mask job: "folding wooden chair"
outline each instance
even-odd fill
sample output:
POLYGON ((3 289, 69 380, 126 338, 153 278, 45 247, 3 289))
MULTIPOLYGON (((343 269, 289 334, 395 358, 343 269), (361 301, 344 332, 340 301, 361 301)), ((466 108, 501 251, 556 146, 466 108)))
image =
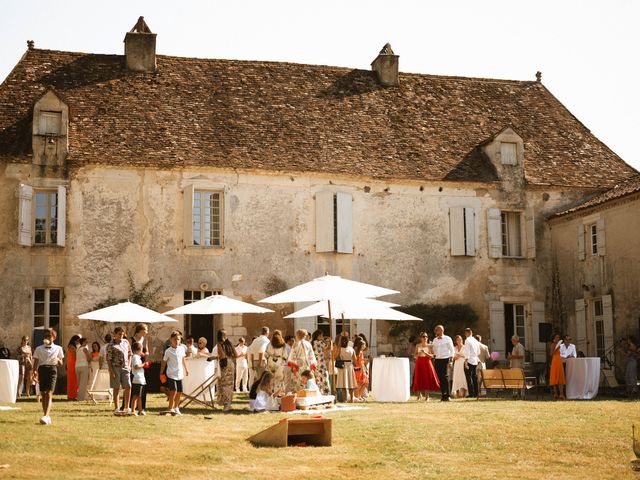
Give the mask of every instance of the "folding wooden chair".
POLYGON ((217 372, 209 377, 191 392, 187 394, 183 392, 181 401, 179 407, 184 408, 194 402, 204 406, 215 410, 215 386, 218 384, 219 376, 217 372), (198 399, 201 395, 203 399, 198 399))
POLYGON ((93 404, 97 404, 96 395, 106 396, 109 402, 109 405, 111 405, 113 401, 113 392, 110 386, 110 381, 109 374, 108 370, 100 369, 96 375, 92 385, 88 390, 88 395, 93 404))

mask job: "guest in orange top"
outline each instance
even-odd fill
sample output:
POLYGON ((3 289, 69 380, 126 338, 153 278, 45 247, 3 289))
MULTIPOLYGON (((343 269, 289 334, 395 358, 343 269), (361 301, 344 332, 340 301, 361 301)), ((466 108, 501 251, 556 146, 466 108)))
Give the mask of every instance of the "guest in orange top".
POLYGON ((563 367, 562 360, 560 353, 560 347, 562 344, 561 338, 559 334, 555 334, 552 341, 551 348, 552 353, 551 358, 551 363, 549 379, 549 384, 552 388, 554 399, 558 398, 564 401, 565 397, 564 391, 566 383, 565 375, 563 367))
POLYGON ((67 352, 67 397, 71 400, 77 400, 78 394, 78 383, 76 373, 76 354, 81 336, 79 335, 73 335, 68 343, 67 352))

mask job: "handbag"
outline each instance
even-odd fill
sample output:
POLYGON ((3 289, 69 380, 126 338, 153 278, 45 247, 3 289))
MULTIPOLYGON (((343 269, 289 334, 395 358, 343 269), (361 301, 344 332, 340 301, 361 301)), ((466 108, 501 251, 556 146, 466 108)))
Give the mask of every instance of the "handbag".
POLYGON ((339 358, 335 360, 335 367, 341 369, 343 369, 345 364, 344 360, 340 358, 339 358))

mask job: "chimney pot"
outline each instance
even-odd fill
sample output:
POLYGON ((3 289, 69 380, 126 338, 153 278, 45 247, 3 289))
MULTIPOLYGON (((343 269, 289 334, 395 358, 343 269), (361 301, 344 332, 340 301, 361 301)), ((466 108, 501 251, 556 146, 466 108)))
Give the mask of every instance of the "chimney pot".
POLYGON ((387 43, 382 49, 376 58, 371 64, 372 69, 376 74, 381 85, 386 86, 399 86, 399 56, 395 55, 389 43, 387 43))

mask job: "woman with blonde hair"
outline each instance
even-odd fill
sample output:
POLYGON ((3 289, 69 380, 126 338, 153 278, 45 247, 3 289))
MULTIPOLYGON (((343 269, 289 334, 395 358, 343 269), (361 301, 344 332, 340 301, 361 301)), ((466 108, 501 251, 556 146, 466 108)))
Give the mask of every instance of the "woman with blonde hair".
POLYGON ((308 369, 315 372, 317 365, 317 360, 311 343, 307 340, 308 336, 308 332, 303 329, 296 330, 296 339, 289 356, 287 365, 291 368, 291 381, 290 390, 295 392, 302 389, 304 384, 300 376, 301 372, 308 369))
POLYGON ((464 353, 462 336, 456 335, 454 338, 454 355, 453 378, 451 391, 454 393, 457 398, 463 398, 467 396, 468 387, 465 372, 465 366, 466 358, 464 353))

